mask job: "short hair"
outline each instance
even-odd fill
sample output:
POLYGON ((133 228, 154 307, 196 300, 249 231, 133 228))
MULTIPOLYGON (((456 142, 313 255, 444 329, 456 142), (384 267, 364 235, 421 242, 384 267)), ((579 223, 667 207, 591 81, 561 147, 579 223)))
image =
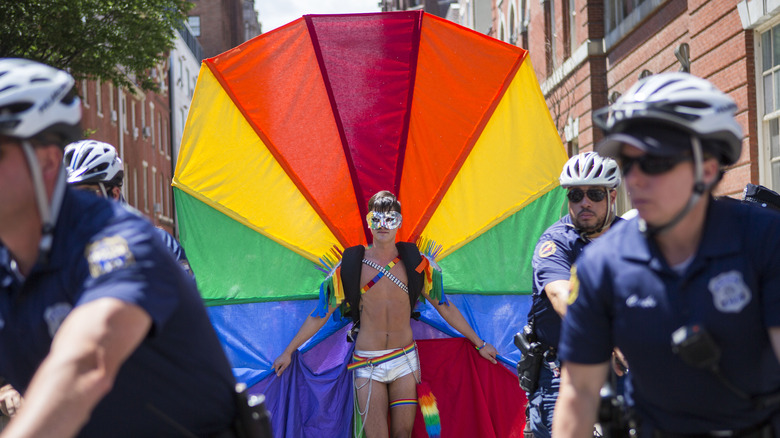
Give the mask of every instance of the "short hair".
POLYGON ((369 211, 376 211, 381 212, 396 211, 401 213, 401 204, 393 193, 384 190, 378 192, 371 197, 368 202, 368 207, 369 211))

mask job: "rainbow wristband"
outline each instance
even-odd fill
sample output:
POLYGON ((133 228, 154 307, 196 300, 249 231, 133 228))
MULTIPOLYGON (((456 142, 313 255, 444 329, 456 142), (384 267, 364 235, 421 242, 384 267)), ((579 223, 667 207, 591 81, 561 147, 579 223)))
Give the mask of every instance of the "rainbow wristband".
POLYGON ((486 346, 487 343, 484 339, 483 342, 482 346, 476 347, 478 346, 474 346, 474 348, 478 351, 479 351, 486 346))

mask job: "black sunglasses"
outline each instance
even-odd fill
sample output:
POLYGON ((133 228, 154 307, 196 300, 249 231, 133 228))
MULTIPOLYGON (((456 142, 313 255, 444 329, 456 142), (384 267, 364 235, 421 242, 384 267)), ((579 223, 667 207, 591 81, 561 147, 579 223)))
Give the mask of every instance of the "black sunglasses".
POLYGON ((607 194, 607 189, 600 189, 592 188, 585 191, 579 188, 575 188, 568 191, 567 196, 568 200, 573 203, 578 203, 582 201, 586 195, 591 201, 596 202, 601 202, 606 198, 607 194))
POLYGON ((691 159, 691 157, 683 155, 681 156, 665 157, 649 155, 644 155, 637 157, 619 156, 620 165, 623 175, 627 175, 636 163, 645 175, 659 175, 668 172, 679 163, 691 159))

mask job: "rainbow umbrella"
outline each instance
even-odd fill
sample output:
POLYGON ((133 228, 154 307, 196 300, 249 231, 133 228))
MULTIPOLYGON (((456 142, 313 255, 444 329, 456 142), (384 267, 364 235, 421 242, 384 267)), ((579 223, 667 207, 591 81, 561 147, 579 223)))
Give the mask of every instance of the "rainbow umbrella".
POLYGON ((525 322, 531 289, 531 255, 539 234, 562 214, 564 196, 556 181, 566 157, 526 51, 433 16, 418 11, 345 15, 308 15, 203 62, 185 129, 173 183, 182 239, 214 325, 233 364, 237 379, 266 394, 277 436, 348 436, 352 404, 351 380, 345 368, 352 346, 345 341, 346 321, 337 313, 319 333, 299 350, 290 369, 277 379, 270 366, 314 308, 323 276, 314 264, 333 248, 371 243, 365 220, 367 199, 380 189, 394 191, 402 202, 404 221, 398 239, 415 242, 421 235, 442 245, 438 258, 448 299, 455 303, 480 336, 497 346, 505 367, 487 364, 426 304, 420 304, 421 318, 412 325, 420 344, 422 368, 439 399, 443 436, 510 436, 522 422, 524 399, 511 372, 520 356, 511 339, 525 322), (483 418, 464 420, 458 411, 482 412, 483 418))

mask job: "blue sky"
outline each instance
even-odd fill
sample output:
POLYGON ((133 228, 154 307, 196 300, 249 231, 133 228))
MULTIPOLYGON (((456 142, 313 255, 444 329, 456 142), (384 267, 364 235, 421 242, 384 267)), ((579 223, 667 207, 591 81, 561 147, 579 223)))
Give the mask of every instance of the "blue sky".
POLYGON ((263 32, 267 32, 294 20, 306 14, 327 14, 346 13, 379 12, 379 0, 255 0, 255 8, 258 12, 258 17, 262 25, 263 32))

